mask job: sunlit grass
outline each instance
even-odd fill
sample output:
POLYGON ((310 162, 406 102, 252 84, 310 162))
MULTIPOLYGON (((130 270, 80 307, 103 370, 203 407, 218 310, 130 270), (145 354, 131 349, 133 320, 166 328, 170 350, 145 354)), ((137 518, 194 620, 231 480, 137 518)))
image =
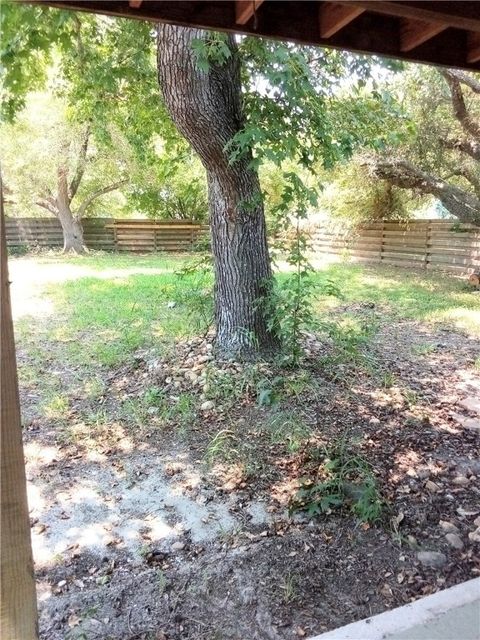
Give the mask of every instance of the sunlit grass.
POLYGON ((320 282, 322 278, 328 278, 336 283, 342 292, 343 300, 334 299, 320 300, 317 307, 320 312, 346 303, 359 302, 372 302, 385 313, 400 319, 411 319, 428 323, 441 324, 474 335, 480 335, 480 297, 471 292, 463 279, 438 273, 414 271, 380 265, 373 267, 366 267, 339 263, 327 267, 317 272, 316 277, 320 282))
MULTIPOLYGON (((181 277, 175 272, 187 261, 187 256, 94 254, 86 257, 42 256, 35 260, 40 268, 45 264, 57 264, 60 270, 65 264, 86 266, 93 274, 46 285, 42 293, 53 305, 55 316, 35 326, 27 316, 18 322, 17 330, 21 343, 29 352, 30 367, 65 356, 72 366, 118 366, 141 348, 163 348, 175 338, 194 335, 199 332, 194 310, 190 309, 191 299, 186 292, 197 286, 194 274, 181 277), (131 272, 141 267, 142 273, 131 272)), ((313 276, 320 282, 327 279, 336 283, 342 294, 342 299, 319 295, 314 305, 320 317, 328 318, 330 309, 360 302, 374 303, 376 311, 394 319, 409 319, 444 325, 474 335, 480 335, 480 297, 470 292, 462 279, 437 274, 397 269, 380 265, 371 268, 337 262, 319 270, 313 276)), ((349 325, 358 321, 346 313, 343 324, 349 325)), ((30 382, 34 377, 34 369, 24 374, 30 382)))

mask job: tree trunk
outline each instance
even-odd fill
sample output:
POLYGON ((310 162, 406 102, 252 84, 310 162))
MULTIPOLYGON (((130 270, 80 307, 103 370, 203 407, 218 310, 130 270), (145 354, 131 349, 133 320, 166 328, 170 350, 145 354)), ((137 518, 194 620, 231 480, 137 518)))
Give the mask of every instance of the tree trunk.
POLYGON ((80 221, 77 220, 73 215, 70 208, 63 210, 58 209, 58 218, 61 224, 63 232, 64 244, 63 250, 65 253, 72 252, 79 254, 84 254, 86 251, 83 235, 83 229, 80 221))
POLYGON ((206 39, 205 31, 162 24, 158 26, 158 64, 159 80, 166 105, 176 126, 199 155, 207 173, 211 230, 215 275, 215 300, 216 348, 221 356, 250 358, 259 353, 271 352, 277 345, 275 338, 268 330, 262 300, 271 289, 272 275, 268 251, 263 203, 257 172, 250 168, 251 154, 231 164, 225 147, 243 126, 239 56, 232 36, 228 36, 228 45, 232 55, 221 65, 211 65, 207 72, 199 70, 192 45, 194 39, 206 39))
POLYGON ((57 177, 58 189, 56 201, 56 214, 62 226, 64 241, 63 252, 74 252, 78 254, 83 254, 86 250, 81 223, 72 213, 70 206, 70 200, 67 179, 67 171, 65 167, 59 167, 57 177))

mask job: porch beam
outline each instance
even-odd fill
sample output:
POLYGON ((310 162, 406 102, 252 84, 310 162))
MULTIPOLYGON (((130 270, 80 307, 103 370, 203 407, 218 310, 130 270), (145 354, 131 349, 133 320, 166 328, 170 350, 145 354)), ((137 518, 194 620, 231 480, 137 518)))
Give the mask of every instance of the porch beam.
POLYGON ((263 2, 263 0, 236 0, 235 4, 236 20, 236 24, 243 25, 247 24, 253 16, 263 2))

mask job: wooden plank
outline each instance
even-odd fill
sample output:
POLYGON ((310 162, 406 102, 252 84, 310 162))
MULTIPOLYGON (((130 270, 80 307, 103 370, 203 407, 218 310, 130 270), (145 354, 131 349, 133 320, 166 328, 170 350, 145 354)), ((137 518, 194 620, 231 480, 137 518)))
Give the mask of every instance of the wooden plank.
POLYGON ((357 249, 363 248, 367 248, 376 249, 380 250, 382 246, 381 242, 356 241, 351 241, 353 242, 348 243, 348 247, 351 248, 359 248, 357 249))
POLYGON ((383 240, 390 242, 408 242, 412 241, 417 243, 421 242, 426 243, 427 241, 427 228, 422 230, 409 232, 395 231, 385 231, 383 235, 383 240))
POLYGON ((353 255, 360 257, 369 257, 373 258, 376 257, 380 258, 382 252, 378 251, 360 250, 356 250, 352 252, 352 256, 353 255))
POLYGON ((480 263, 480 260, 468 257, 456 256, 440 256, 429 256, 428 261, 433 264, 444 263, 454 265, 468 265, 475 266, 480 263))
POLYGON ((374 230, 378 231, 383 229, 383 222, 364 222, 366 223, 361 223, 358 225, 358 229, 361 230, 374 230))
POLYGON ((427 252, 430 260, 430 257, 439 257, 447 259, 453 259, 457 257, 462 258, 467 258, 473 260, 479 259, 480 255, 480 251, 473 252, 466 250, 458 251, 436 250, 427 252))
POLYGON ((447 230, 432 230, 429 235, 433 239, 437 239, 456 240, 465 241, 471 239, 480 239, 480 234, 476 233, 473 233, 469 231, 465 232, 458 232, 447 230))
POLYGON ((377 237, 381 238, 382 234, 381 229, 359 229, 357 233, 358 233, 358 236, 363 237, 377 237))
POLYGON ((116 223, 114 226, 118 229, 135 229, 142 228, 154 230, 157 229, 167 229, 182 230, 199 229, 199 225, 187 225, 189 224, 175 225, 175 226, 167 224, 150 224, 146 223, 140 224, 135 223, 135 224, 125 222, 120 224, 116 223))
POLYGON ((406 237, 392 236, 384 238, 384 244, 399 246, 426 247, 426 237, 424 233, 421 237, 406 237))
POLYGON ((406 268, 425 269, 426 263, 414 261, 390 259, 388 260, 382 260, 382 264, 386 264, 399 267, 406 268))
POLYGON ((154 233, 148 233, 150 234, 142 233, 123 233, 119 231, 117 235, 118 242, 119 241, 132 239, 133 240, 145 240, 149 241, 154 242, 154 233))
POLYGON ((15 349, 10 297, 1 177, 0 175, 0 348, 1 352, 0 365, 0 566, 0 637, 4 640, 34 640, 38 638, 36 597, 31 544, 29 515, 27 498, 25 466, 23 449, 15 349))
POLYGON ((480 248, 480 240, 469 239, 465 241, 457 241, 454 239, 448 239, 434 240, 430 239, 428 243, 428 251, 460 251, 462 250, 474 252, 480 248))
POLYGON ((410 247, 412 246, 404 247, 389 244, 387 245, 384 244, 382 248, 384 253, 388 252, 389 253, 393 253, 397 255, 402 255, 400 254, 409 255, 418 255, 425 256, 426 254, 424 247, 410 247))
POLYGON ((400 32, 400 50, 403 52, 411 51, 425 42, 429 40, 448 28, 448 24, 437 22, 429 22, 431 23, 415 20, 405 19, 401 21, 400 32))
POLYGON ((109 242, 103 241, 93 241, 86 239, 88 240, 85 240, 87 246, 92 247, 113 247, 115 246, 115 242, 113 240, 109 242))
POLYGON ((235 5, 235 18, 236 24, 243 25, 247 24, 254 15, 263 2, 263 0, 236 0, 235 5))
POLYGON ((410 253, 398 253, 390 251, 382 251, 382 258, 392 258, 392 260, 397 261, 406 260, 404 261, 426 262, 426 256, 422 254, 423 255, 419 255, 410 253))
POLYGON ((411 221, 411 222, 402 223, 394 222, 384 222, 384 230, 393 231, 405 231, 409 232, 412 231, 427 230, 429 226, 429 223, 425 221, 420 222, 415 220, 415 222, 411 221))
POLYGON ((468 267, 451 265, 446 264, 444 265, 427 263, 425 266, 427 270, 438 271, 445 271, 453 273, 460 274, 459 275, 468 273, 473 271, 473 269, 468 267))
POLYGON ((343 5, 332 2, 323 2, 320 6, 319 12, 320 32, 321 37, 325 38, 329 38, 339 31, 366 10, 362 8, 354 5, 343 5))

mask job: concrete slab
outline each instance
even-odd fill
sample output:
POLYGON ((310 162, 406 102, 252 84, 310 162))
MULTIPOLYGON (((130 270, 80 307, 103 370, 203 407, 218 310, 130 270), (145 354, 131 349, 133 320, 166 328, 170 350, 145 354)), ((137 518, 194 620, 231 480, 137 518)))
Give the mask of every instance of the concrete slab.
POLYGON ((409 604, 311 638, 308 640, 480 640, 480 577, 426 597, 409 604))

